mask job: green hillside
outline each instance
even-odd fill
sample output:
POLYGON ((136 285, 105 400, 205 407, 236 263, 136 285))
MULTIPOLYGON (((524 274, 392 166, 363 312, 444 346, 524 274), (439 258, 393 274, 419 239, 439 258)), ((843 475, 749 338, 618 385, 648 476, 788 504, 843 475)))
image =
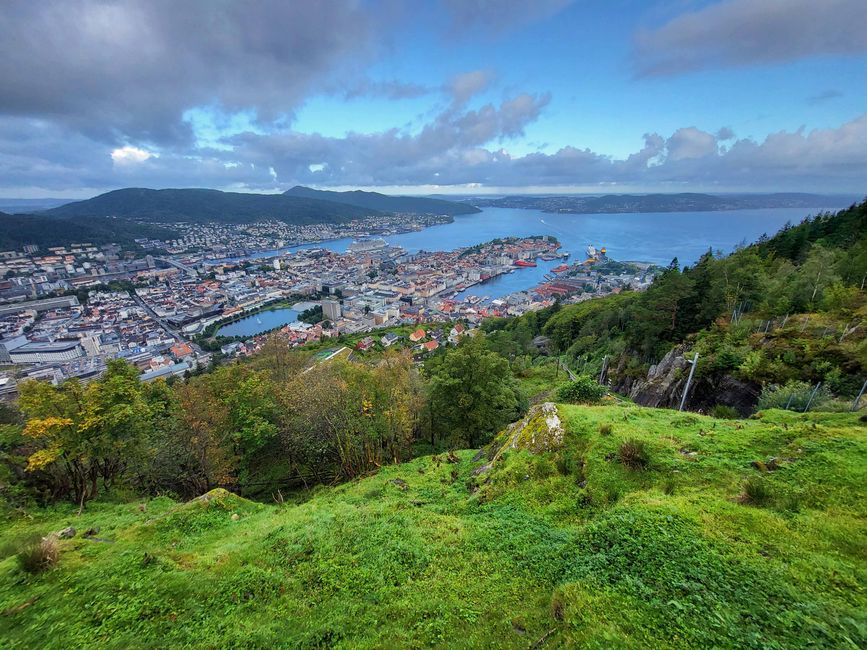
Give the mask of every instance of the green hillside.
POLYGON ((170 223, 179 221, 241 223, 272 219, 294 224, 335 223, 380 214, 377 210, 310 198, 289 196, 282 194, 260 194, 225 192, 208 189, 163 189, 127 188, 106 193, 87 200, 71 203, 40 213, 52 217, 102 217, 109 216, 170 223))
POLYGON ((132 502, 93 501, 80 517, 71 503, 14 515, 0 533, 0 637, 8 648, 113 647, 459 648, 610 647, 857 648, 867 644, 867 430, 856 414, 798 414, 768 410, 742 422, 609 403, 602 406, 558 406, 563 431, 535 410, 479 454, 469 451, 418 458, 339 486, 316 488, 303 503, 257 504, 219 490, 182 505, 164 497, 132 502), (75 537, 59 541, 60 556, 55 568, 32 576, 18 569, 13 540, 70 527, 78 529, 75 537))
POLYGON ((301 186, 296 186, 283 193, 288 196, 301 197, 329 201, 382 211, 427 214, 437 214, 456 215, 478 213, 479 209, 470 204, 432 198, 403 196, 391 196, 375 192, 370 192, 358 190, 342 192, 319 190, 301 186))
POLYGON ((8 214, 0 213, 0 250, 21 250, 25 245, 34 244, 43 248, 87 242, 97 245, 115 243, 134 248, 134 239, 144 238, 169 239, 176 237, 176 233, 169 228, 134 222, 129 220, 105 217, 77 217, 55 218, 38 215, 8 214))

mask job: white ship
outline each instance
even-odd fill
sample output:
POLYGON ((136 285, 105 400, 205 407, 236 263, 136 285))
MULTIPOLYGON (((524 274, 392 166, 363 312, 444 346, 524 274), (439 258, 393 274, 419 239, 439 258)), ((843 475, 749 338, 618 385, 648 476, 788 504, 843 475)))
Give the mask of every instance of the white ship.
POLYGON ((352 242, 348 247, 349 252, 356 253, 372 252, 382 250, 388 246, 387 242, 381 238, 364 238, 352 242))

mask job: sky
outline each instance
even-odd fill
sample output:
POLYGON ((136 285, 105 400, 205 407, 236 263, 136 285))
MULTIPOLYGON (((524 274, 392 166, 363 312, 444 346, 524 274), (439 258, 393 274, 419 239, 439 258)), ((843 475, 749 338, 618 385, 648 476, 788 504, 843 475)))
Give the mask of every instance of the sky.
POLYGON ((867 0, 259 0, 252 2, 201 0, 4 0, 0 6, 0 196, 82 198, 120 187, 205 187, 246 192, 276 192, 298 184, 331 189, 369 189, 402 194, 490 194, 533 192, 744 192, 805 191, 867 195, 867 0))

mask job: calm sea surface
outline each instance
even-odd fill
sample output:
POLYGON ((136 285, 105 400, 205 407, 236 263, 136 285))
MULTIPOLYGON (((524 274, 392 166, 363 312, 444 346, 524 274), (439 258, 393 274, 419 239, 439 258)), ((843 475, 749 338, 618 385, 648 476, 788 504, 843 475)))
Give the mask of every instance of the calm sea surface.
MULTIPOLYGON (((456 217, 453 223, 430 227, 423 230, 386 237, 389 244, 401 246, 409 252, 448 250, 510 236, 553 235, 561 242, 563 251, 571 253, 573 259, 582 259, 587 245, 606 248, 610 258, 620 261, 641 261, 666 265, 676 256, 682 266, 694 263, 708 248, 728 254, 739 244, 753 242, 764 233, 772 235, 787 222, 798 223, 806 216, 822 211, 818 209, 789 208, 704 212, 601 214, 554 214, 533 210, 502 208, 485 208, 481 213, 456 217)), ((459 296, 476 295, 497 298, 516 291, 528 289, 540 283, 544 275, 561 262, 540 262, 537 267, 521 269, 469 289, 459 296)), ((352 240, 345 238, 327 242, 253 254, 251 258, 260 258, 299 249, 322 248, 344 253, 352 240)), ((829 210, 841 209, 844 205, 828 205, 829 210)))

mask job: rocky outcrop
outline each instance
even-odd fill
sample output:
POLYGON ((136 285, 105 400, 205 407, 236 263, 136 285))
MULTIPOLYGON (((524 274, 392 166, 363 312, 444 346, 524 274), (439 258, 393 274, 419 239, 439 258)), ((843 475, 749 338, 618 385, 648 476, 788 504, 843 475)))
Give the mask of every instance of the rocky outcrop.
MULTIPOLYGON (((619 391, 626 394, 638 404, 651 407, 678 408, 683 394, 690 367, 685 355, 691 356, 689 346, 680 345, 673 348, 655 365, 651 366, 645 379, 633 379, 614 388, 619 391)), ((728 375, 699 373, 693 380, 686 406, 687 410, 708 412, 716 405, 730 406, 743 416, 747 416, 754 411, 761 391, 761 386, 753 382, 744 381, 728 375)))
POLYGON ((479 460, 487 456, 489 462, 474 470, 476 474, 484 473, 492 467, 503 453, 511 449, 524 449, 536 454, 558 450, 563 445, 564 437, 564 430, 555 404, 551 402, 546 402, 531 407, 524 418, 511 424, 499 434, 488 447, 480 451, 474 460, 479 460))
POLYGON ((677 407, 679 403, 689 370, 689 362, 684 358, 684 354, 687 350, 686 346, 676 346, 663 357, 658 364, 651 366, 645 380, 634 382, 630 388, 628 395, 638 404, 651 407, 677 407))

